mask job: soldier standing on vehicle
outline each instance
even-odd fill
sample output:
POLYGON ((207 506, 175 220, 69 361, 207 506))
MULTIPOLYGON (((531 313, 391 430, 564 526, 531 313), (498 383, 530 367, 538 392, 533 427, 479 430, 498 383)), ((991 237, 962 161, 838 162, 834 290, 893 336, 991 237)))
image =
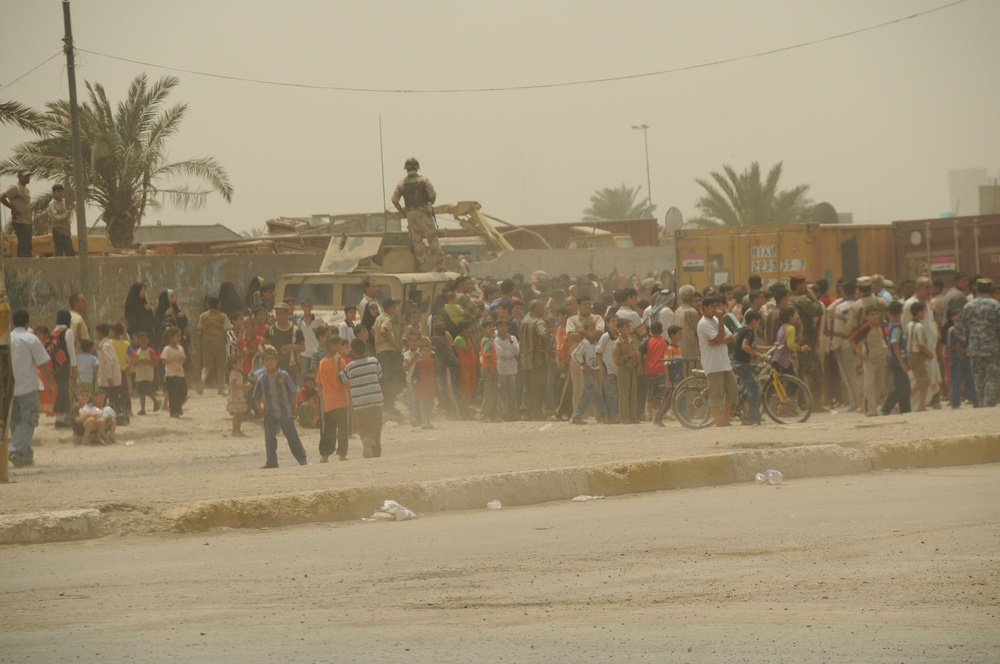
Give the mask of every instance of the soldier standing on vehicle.
POLYGON ((443 255, 438 242, 433 207, 436 200, 436 192, 431 182, 425 177, 418 174, 419 162, 412 157, 406 161, 404 166, 408 175, 397 184, 391 200, 396 209, 406 217, 410 237, 419 270, 427 270, 436 267, 443 255), (424 245, 426 239, 431 257, 427 257, 424 245), (402 197, 405 207, 399 205, 402 197))

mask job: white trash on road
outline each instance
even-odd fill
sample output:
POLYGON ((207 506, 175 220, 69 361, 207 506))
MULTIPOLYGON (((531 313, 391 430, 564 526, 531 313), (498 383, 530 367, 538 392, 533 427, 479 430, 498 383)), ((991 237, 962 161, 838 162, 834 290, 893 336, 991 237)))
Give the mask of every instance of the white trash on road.
POLYGON ((763 473, 758 473, 755 477, 756 482, 759 483, 771 485, 778 485, 783 484, 783 476, 781 472, 774 469, 768 469, 763 473))
POLYGON ((603 495, 594 496, 588 495, 579 495, 571 499, 574 502, 582 502, 594 500, 598 500, 605 499, 603 495))
POLYGON ((401 505, 397 502, 393 500, 385 500, 380 511, 394 515, 396 521, 408 520, 416 518, 416 514, 407 508, 401 505))

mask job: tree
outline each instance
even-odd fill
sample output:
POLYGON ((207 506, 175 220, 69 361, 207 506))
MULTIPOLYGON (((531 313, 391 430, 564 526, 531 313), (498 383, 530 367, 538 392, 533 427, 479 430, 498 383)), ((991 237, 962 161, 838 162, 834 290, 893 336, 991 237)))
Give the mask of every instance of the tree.
POLYGON ((590 197, 591 206, 583 211, 585 220, 614 220, 648 218, 652 216, 656 209, 656 205, 651 205, 648 197, 636 202, 642 186, 628 187, 624 183, 619 187, 607 187, 597 191, 594 195, 590 197))
MULTIPOLYGON (((165 107, 168 94, 180 83, 176 77, 165 77, 151 84, 143 73, 134 79, 124 100, 113 108, 101 84, 85 83, 89 100, 80 105, 79 113, 85 184, 83 194, 88 202, 102 209, 97 220, 105 222, 110 245, 120 248, 131 247, 135 230, 148 209, 158 209, 165 200, 183 210, 196 209, 204 205, 210 193, 215 192, 231 203, 233 189, 225 170, 213 157, 198 157, 168 164, 167 140, 177 133, 187 110, 186 103, 165 107), (198 179, 208 186, 196 190, 175 180, 186 176, 198 179)), ((29 168, 40 178, 67 183, 67 199, 75 198, 77 186, 74 182, 69 102, 62 100, 47 104, 41 125, 41 137, 14 147, 12 158, 0 163, 0 173, 10 174, 21 168, 29 168)))
POLYGON ((45 123, 45 117, 29 107, 14 101, 8 101, 4 102, 0 102, 0 124, 6 124, 15 126, 40 136, 43 135, 43 127, 45 123))
POLYGON ((735 227, 790 224, 808 221, 812 215, 812 203, 805 195, 811 185, 800 185, 789 190, 779 191, 778 185, 782 172, 782 162, 777 163, 771 169, 762 183, 759 162, 753 162, 749 168, 739 175, 730 165, 724 165, 723 173, 715 172, 711 173, 712 182, 699 178, 695 180, 707 192, 695 202, 702 216, 690 220, 692 224, 704 227, 729 226, 735 227))

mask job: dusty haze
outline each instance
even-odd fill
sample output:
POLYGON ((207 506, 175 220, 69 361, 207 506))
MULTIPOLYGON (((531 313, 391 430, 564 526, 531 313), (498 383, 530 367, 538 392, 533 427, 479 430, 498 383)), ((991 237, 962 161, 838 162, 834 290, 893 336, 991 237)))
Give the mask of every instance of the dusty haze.
MULTIPOLYGON (((812 183, 811 195, 868 222, 932 216, 950 206, 947 169, 973 167, 1000 168, 1000 86, 996 86, 1000 1, 970 0, 955 7, 869 32, 778 54, 674 74, 576 87, 461 94, 381 94, 299 89, 208 78, 81 54, 78 79, 102 82, 116 103, 134 76, 145 70, 153 79, 173 72, 182 80, 173 99, 191 105, 181 133, 171 144, 175 160, 210 153, 227 167, 236 192, 232 206, 214 196, 204 210, 187 214, 168 208, 150 213, 145 223, 223 223, 239 231, 261 226, 271 216, 381 210, 378 115, 383 114, 387 197, 402 174, 403 159, 414 154, 437 187, 440 202, 477 199, 494 215, 519 224, 578 220, 594 189, 621 184, 646 185, 642 135, 630 126, 648 123, 653 196, 659 219, 673 205, 690 218, 700 189, 693 181, 728 162, 740 169, 757 159, 764 166, 784 160, 784 186, 812 183)), ((726 59, 835 35, 947 4, 946 0, 699 2, 331 2, 78 1, 72 4, 77 47, 176 68, 305 84, 375 88, 474 88, 542 84, 627 75, 726 59)), ((3 2, 0 82, 6 84, 60 49, 63 28, 59 1, 3 2)), ((64 59, 58 57, 0 94, 32 105, 67 96, 64 59)), ((28 135, 0 127, 0 155, 28 135)))

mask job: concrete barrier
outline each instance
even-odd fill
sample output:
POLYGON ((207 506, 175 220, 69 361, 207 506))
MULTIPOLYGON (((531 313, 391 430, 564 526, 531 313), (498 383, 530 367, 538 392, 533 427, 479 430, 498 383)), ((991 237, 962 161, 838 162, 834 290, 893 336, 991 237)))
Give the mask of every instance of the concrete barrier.
POLYGON ((96 509, 73 510, 17 514, 0 517, 0 544, 23 543, 34 543, 91 539, 102 535, 102 513, 96 509))
POLYGON ((914 468, 991 463, 1000 461, 1000 435, 976 435, 974 436, 959 436, 904 442, 891 442, 872 444, 866 451, 871 460, 874 470, 908 467, 914 468))
MULTIPOLYGON (((569 499, 580 494, 611 495, 723 485, 754 480, 756 473, 775 467, 788 479, 859 474, 875 470, 966 465, 1000 462, 1000 435, 976 435, 904 442, 875 443, 862 449, 829 445, 742 451, 696 457, 629 462, 597 466, 518 472, 426 482, 338 489, 278 495, 203 501, 169 508, 159 516, 174 532, 197 532, 219 527, 276 527, 310 522, 355 520, 371 515, 389 498, 419 513, 484 508, 487 502, 498 499, 507 506, 536 504, 569 499)), ((101 536, 109 527, 97 509, 0 517, 0 543, 61 541, 101 536)))

